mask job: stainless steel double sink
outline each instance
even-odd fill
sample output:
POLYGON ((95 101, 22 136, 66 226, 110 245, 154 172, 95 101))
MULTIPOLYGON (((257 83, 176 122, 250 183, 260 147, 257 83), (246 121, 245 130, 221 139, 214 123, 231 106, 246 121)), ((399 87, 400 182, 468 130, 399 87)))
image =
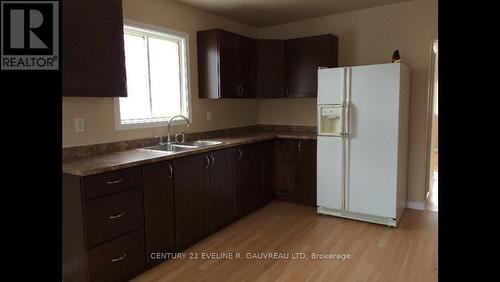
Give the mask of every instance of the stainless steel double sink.
POLYGON ((163 151, 173 153, 175 153, 187 151, 199 148, 223 144, 219 141, 203 140, 197 140, 195 141, 188 141, 183 143, 179 143, 161 144, 142 148, 140 149, 158 151, 163 151))

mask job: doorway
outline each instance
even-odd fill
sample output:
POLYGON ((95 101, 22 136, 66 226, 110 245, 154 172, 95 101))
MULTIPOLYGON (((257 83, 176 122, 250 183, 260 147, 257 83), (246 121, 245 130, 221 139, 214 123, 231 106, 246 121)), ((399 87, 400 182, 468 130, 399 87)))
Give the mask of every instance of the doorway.
POLYGON ((428 182, 426 192, 426 209, 429 210, 438 211, 438 136, 438 41, 434 40, 432 47, 431 64, 429 80, 429 99, 430 103, 429 110, 429 125, 430 141, 428 147, 428 182))

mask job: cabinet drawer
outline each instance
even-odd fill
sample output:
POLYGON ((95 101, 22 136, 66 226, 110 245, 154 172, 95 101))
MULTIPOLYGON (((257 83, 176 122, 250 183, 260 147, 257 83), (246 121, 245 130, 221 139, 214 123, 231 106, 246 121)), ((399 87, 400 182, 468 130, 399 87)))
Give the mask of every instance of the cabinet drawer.
POLYGON ((120 237, 111 241, 91 249, 88 252, 88 264, 90 281, 124 281, 139 273, 143 268, 145 264, 144 237, 144 231, 141 229, 120 237))
POLYGON ((84 199, 87 200, 101 196, 124 190, 142 185, 142 172, 140 167, 135 167, 126 169, 84 177, 82 181, 82 187, 83 191, 84 199))
POLYGON ((84 209, 84 217, 86 229, 86 246, 90 247, 131 231, 143 227, 144 220, 143 213, 143 194, 142 187, 130 190, 85 202, 84 209))

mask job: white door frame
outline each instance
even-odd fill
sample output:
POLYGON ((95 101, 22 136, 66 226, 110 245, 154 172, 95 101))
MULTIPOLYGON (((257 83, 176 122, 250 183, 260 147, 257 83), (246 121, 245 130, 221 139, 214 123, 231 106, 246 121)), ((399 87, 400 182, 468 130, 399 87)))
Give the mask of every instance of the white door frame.
POLYGON ((429 69, 428 84, 427 107, 427 125, 426 164, 426 168, 425 177, 426 181, 425 188, 425 200, 428 197, 430 189, 430 172, 432 164, 431 163, 431 157, 432 133, 432 126, 434 107, 434 81, 435 73, 434 73, 436 61, 435 60, 436 57, 435 54, 438 54, 438 41, 437 39, 432 42, 430 49, 430 60, 429 69))

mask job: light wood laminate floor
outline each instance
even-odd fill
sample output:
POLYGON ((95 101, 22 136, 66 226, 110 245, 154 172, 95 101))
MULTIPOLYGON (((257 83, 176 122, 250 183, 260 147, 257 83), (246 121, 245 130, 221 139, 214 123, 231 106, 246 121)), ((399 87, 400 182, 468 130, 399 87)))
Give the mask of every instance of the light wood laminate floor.
POLYGON ((413 210, 407 209, 398 227, 394 228, 368 223, 316 214, 315 208, 274 201, 214 234, 188 249, 184 253, 196 253, 200 256, 204 253, 233 253, 240 253, 242 259, 175 259, 163 263, 135 278, 134 282, 151 281, 406 281, 437 281, 437 213, 433 211, 413 210), (246 253, 268 253, 275 252, 291 255, 295 252, 304 253, 310 259, 246 259, 246 253), (311 259, 312 253, 350 254, 350 258, 343 261, 336 259, 311 259))

